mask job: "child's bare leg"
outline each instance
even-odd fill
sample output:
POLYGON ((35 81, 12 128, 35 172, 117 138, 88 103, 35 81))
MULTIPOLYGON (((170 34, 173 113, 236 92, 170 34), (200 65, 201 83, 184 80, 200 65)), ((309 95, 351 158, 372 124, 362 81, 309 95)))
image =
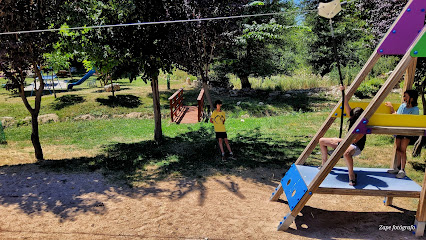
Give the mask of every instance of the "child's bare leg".
POLYGON ((403 139, 399 138, 397 138, 395 139, 396 151, 396 166, 394 167, 401 169, 401 156, 400 152, 401 146, 401 140, 403 139))
POLYGON ((343 154, 345 161, 346 159, 346 163, 348 170, 349 180, 353 180, 355 179, 355 175, 353 169, 353 157, 352 157, 355 152, 355 148, 353 146, 349 146, 347 150, 345 151, 344 156, 343 154))
POLYGON ((230 153, 232 153, 231 146, 230 148, 229 142, 227 138, 224 139, 224 140, 227 148, 230 153))
POLYGON ((223 143, 223 139, 222 138, 218 138, 218 142, 220 150, 222 154, 223 156, 224 154, 223 143))
POLYGON ((397 147, 398 155, 400 155, 401 165, 401 169, 405 169, 406 161, 407 157, 406 152, 407 146, 409 145, 410 139, 406 138, 402 138, 400 144, 398 149, 397 147))
POLYGON ((342 140, 338 138, 320 138, 319 142, 320 146, 322 161, 322 165, 324 165, 328 158, 328 154, 327 151, 328 151, 327 147, 332 147, 334 150, 338 145, 338 143, 342 140))

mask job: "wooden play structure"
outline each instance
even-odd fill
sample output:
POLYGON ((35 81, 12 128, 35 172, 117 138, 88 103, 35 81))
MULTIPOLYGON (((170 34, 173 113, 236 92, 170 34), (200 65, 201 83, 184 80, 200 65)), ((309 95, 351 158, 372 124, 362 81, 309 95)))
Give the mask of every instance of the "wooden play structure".
POLYGON ((202 88, 197 98, 197 106, 184 106, 183 99, 184 101, 183 92, 183 88, 178 89, 172 96, 168 98, 170 104, 171 118, 171 122, 182 123, 193 123, 200 122, 203 114, 204 102, 204 89, 202 88))
MULTIPOLYGON (((387 169, 375 168, 353 168, 358 176, 358 184, 353 187, 348 185, 348 179, 347 168, 334 167, 357 134, 387 134, 392 135, 396 134, 418 136, 426 135, 426 115, 392 115, 382 102, 404 75, 404 90, 410 89, 413 84, 415 70, 418 57, 426 57, 426 35, 425 18, 426 0, 410 0, 354 80, 346 93, 349 100, 382 55, 404 55, 399 63, 370 103, 350 103, 351 107, 361 106, 365 110, 334 151, 320 170, 313 166, 303 166, 306 160, 335 120, 339 117, 342 100, 338 103, 297 160, 286 173, 270 198, 271 201, 277 201, 284 191, 287 199, 290 211, 279 224, 278 230, 287 230, 313 194, 330 194, 376 196, 385 196, 385 205, 392 205, 392 197, 401 197, 420 198, 414 224, 416 227, 415 236, 423 236, 426 222, 426 173, 421 187, 407 177, 400 179, 395 178, 395 175, 387 173, 387 169)), ((395 164, 394 159, 389 166, 393 168, 395 164)), ((398 105, 394 105, 396 110, 398 105)))

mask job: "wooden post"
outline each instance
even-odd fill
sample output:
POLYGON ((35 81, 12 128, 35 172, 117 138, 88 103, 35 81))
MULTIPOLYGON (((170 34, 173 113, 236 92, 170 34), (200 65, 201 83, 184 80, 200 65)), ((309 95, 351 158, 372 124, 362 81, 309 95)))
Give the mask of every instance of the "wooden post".
POLYGON ((422 185, 422 190, 420 196, 418 207, 415 220, 416 230, 415 235, 418 236, 423 236, 424 234, 426 219, 426 171, 425 173, 422 185))
POLYGON ((278 201, 279 197, 281 196, 283 192, 283 188, 280 182, 279 184, 275 190, 272 194, 270 198, 270 201, 278 201))
POLYGON ((417 58, 413 58, 412 64, 407 68, 406 73, 404 77, 404 82, 403 93, 407 90, 411 90, 414 82, 415 73, 417 62, 417 58))
MULTIPOLYGON (((404 85, 402 90, 402 94, 401 103, 403 102, 403 95, 406 90, 411 90, 414 82, 415 73, 417 62, 417 58, 413 58, 413 60, 411 64, 407 69, 404 78, 404 85)), ((393 158, 391 161, 390 168, 395 170, 398 166, 398 158, 397 151, 396 138, 394 141, 393 154, 393 158)), ((388 197, 390 198, 386 198, 385 203, 386 207, 392 204, 392 197, 388 197), (389 201, 390 203, 387 202, 389 201)))
POLYGON ((203 87, 200 91, 199 95, 197 99, 198 118, 198 122, 200 122, 204 106, 204 90, 203 87))
POLYGON ((176 112, 181 110, 183 103, 183 88, 181 88, 177 91, 170 97, 168 99, 170 103, 171 117, 171 121, 174 122, 174 116, 178 115, 177 114, 176 112))
POLYGON ((384 201, 384 205, 387 206, 391 206, 393 203, 393 197, 386 196, 384 201))

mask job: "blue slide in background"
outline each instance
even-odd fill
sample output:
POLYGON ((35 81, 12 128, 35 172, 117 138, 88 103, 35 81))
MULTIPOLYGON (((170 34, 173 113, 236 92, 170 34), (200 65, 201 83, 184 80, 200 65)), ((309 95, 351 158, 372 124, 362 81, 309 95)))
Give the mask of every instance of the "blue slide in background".
POLYGON ((82 84, 82 83, 95 73, 96 71, 92 69, 88 72, 78 81, 77 82, 68 84, 67 89, 69 90, 73 88, 73 86, 82 84))

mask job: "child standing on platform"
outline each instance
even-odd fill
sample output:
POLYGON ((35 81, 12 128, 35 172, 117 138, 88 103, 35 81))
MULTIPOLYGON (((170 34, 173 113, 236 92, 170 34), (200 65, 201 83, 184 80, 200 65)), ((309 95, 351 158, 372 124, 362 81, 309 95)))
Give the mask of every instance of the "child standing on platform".
POLYGON ((225 112, 221 110, 222 105, 222 101, 221 100, 217 100, 215 101, 215 105, 216 109, 213 112, 210 119, 210 122, 213 123, 215 132, 216 134, 216 138, 218 141, 219 147, 221 152, 222 160, 225 160, 225 154, 223 146, 223 141, 224 141, 228 150, 230 155, 230 159, 234 159, 233 153, 229 144, 227 137, 226 129, 224 124, 226 119, 225 112))

